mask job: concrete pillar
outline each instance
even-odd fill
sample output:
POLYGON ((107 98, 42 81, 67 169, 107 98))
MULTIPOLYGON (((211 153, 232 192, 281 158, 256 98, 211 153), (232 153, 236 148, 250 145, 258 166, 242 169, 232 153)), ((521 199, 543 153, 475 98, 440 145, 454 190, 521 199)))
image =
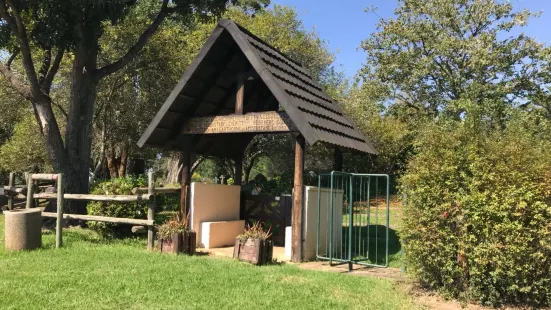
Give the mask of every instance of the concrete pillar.
POLYGON ((5 246, 7 251, 30 250, 40 248, 42 244, 41 235, 42 219, 41 214, 41 210, 37 208, 31 209, 4 211, 5 219, 5 246))

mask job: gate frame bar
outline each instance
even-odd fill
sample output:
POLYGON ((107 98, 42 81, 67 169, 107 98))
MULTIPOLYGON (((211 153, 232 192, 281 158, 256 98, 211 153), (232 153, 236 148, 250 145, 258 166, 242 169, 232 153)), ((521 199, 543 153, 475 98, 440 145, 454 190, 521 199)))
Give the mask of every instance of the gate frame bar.
MULTIPOLYGON (((390 176, 387 174, 372 174, 350 173, 335 171, 328 173, 323 173, 318 175, 318 201, 316 247, 316 258, 322 260, 328 260, 331 267, 334 261, 341 263, 348 264, 348 270, 351 271, 354 264, 371 267, 377 267, 384 268, 389 266, 389 248, 390 200, 390 176), (352 253, 351 249, 353 224, 353 186, 352 181, 356 177, 368 177, 371 185, 371 177, 380 178, 382 177, 386 178, 386 229, 385 264, 364 263, 365 260, 369 260, 369 255, 364 259, 356 260, 352 259, 352 253), (335 175, 350 176, 349 197, 349 203, 350 207, 349 216, 349 244, 348 259, 333 258, 333 249, 332 245, 333 235, 333 224, 334 203, 333 199, 334 179, 335 175), (330 177, 330 197, 329 242, 329 246, 328 257, 320 255, 319 250, 320 221, 321 205, 321 177, 330 177)), ((370 218, 368 218, 368 229, 371 224, 370 218)), ((369 205, 369 193, 367 199, 369 205)), ((368 206, 368 213, 370 210, 370 206, 368 206)), ((379 188, 377 183, 376 191, 379 188)), ((367 248, 367 254, 370 248, 367 248)))

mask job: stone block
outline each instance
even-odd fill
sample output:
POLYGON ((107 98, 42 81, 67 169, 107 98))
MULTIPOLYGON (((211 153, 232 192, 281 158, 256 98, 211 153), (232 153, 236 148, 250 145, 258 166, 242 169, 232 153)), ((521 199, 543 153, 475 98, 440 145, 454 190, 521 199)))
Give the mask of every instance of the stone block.
POLYGON ((230 246, 234 245, 236 237, 244 232, 245 221, 241 220, 236 221, 228 221, 206 222, 201 222, 201 239, 200 246, 206 248, 206 249, 230 246))

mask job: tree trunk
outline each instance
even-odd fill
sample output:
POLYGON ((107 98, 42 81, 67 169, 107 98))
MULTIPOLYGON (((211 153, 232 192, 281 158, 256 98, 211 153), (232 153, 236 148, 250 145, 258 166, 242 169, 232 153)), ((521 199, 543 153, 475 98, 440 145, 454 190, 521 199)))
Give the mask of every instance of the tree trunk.
MULTIPOLYGON (((84 37, 75 50, 75 58, 73 63, 70 102, 65 139, 69 167, 65 177, 66 192, 75 194, 82 193, 88 193, 89 189, 89 179, 92 137, 92 128, 97 82, 97 78, 91 74, 95 70, 97 63, 97 45, 89 47, 84 37)), ((68 206, 67 213, 86 214, 86 204, 73 201, 68 206)))
POLYGON ((107 147, 109 148, 106 148, 105 153, 106 161, 109 172, 110 177, 111 179, 119 177, 118 176, 118 166, 117 159, 114 152, 111 147, 107 147))
POLYGON ((119 153, 115 147, 107 147, 105 150, 105 155, 111 179, 112 178, 124 177, 126 175, 128 162, 128 151, 127 147, 122 148, 119 153))
POLYGON ((123 177, 126 175, 126 171, 128 156, 128 152, 126 147, 121 150, 121 156, 119 162, 118 173, 119 177, 123 177))
POLYGON ((167 174, 165 180, 166 184, 176 184, 180 183, 180 177, 183 157, 181 151, 170 156, 167 162, 167 174))
POLYGON ((35 111, 35 115, 43 136, 44 142, 46 148, 53 166, 54 171, 59 172, 67 173, 69 169, 68 160, 61 134, 58 124, 52 109, 51 103, 48 99, 44 99, 34 103, 35 111))

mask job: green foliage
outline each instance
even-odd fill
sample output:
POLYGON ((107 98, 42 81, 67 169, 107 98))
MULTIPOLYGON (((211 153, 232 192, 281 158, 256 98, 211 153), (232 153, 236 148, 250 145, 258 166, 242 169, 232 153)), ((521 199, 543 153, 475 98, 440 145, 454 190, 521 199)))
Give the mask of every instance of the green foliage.
POLYGON ((346 97, 343 107, 345 111, 356 123, 358 127, 374 145, 375 149, 379 152, 378 156, 372 156, 368 154, 363 154, 360 156, 346 156, 345 161, 346 171, 357 171, 375 173, 401 173, 405 168, 407 161, 411 154, 412 142, 414 135, 413 124, 409 123, 393 114, 389 114, 387 107, 374 101, 369 95, 370 87, 354 85, 346 97))
POLYGON ((539 15, 526 11, 515 12, 511 3, 507 1, 483 0, 400 0, 394 18, 380 19, 378 30, 361 44, 367 55, 367 62, 361 73, 373 99, 392 103, 394 109, 399 109, 402 117, 446 116, 458 120, 467 109, 463 104, 467 100, 482 108, 482 114, 498 127, 507 116, 507 108, 524 99, 539 87, 534 85, 536 75, 546 66, 539 66, 542 46, 533 39, 522 34, 514 34, 518 27, 525 26, 530 18, 539 15))
MULTIPOLYGON (((90 202, 87 206, 88 214, 94 215, 123 218, 140 219, 147 219, 147 205, 141 202, 133 203, 107 202, 90 202)), ((102 182, 96 185, 90 194, 107 195, 131 195, 132 188, 147 186, 147 181, 145 177, 129 177, 117 178, 102 182)), ((90 222, 89 226, 103 235, 111 237, 116 237, 130 234, 131 226, 118 224, 95 222, 90 222)))
MULTIPOLYGON (((28 25, 28 32, 33 43, 43 48, 59 47, 73 49, 79 42, 79 31, 84 31, 88 40, 96 40, 101 37, 106 26, 110 24, 117 24, 129 16, 133 7, 146 3, 160 6, 160 1, 75 1, 46 0, 42 1, 18 1, 16 6, 23 14, 22 18, 28 25), (74 14, 75 10, 82 14, 74 14)), ((176 0, 169 3, 170 12, 167 8, 167 13, 180 21, 188 24, 196 18, 206 19, 222 14, 228 3, 237 3, 238 1, 217 0, 213 1, 191 0, 176 0)), ((0 26, 0 48, 8 49, 14 46, 11 40, 15 39, 10 31, 8 24, 4 22, 0 26)), ((249 0, 249 6, 261 7, 262 2, 256 4, 254 0, 249 0)))
POLYGON ((258 174, 251 180, 243 186, 243 190, 250 193, 255 189, 260 189, 262 194, 277 195, 290 193, 292 187, 292 183, 293 177, 292 173, 287 174, 285 173, 281 175, 277 175, 272 178, 268 179, 263 174, 258 174))
POLYGON ((8 141, 0 146, 0 170, 11 172, 49 172, 52 170, 50 162, 44 148, 43 141, 35 120, 33 114, 26 114, 23 119, 15 124, 12 134, 8 141))
POLYGON ((4 78, 0 77, 0 109, 3 111, 0 115, 0 143, 3 143, 10 138, 14 131, 16 123, 17 125, 28 111, 26 108, 28 103, 10 87, 9 88, 8 83, 4 78))
POLYGON ((407 259, 410 269, 424 286, 436 289, 451 296, 478 300, 487 305, 522 303, 534 306, 551 306, 551 212, 551 141, 524 115, 518 113, 504 131, 493 131, 480 122, 469 119, 460 123, 438 123, 427 126, 421 133, 415 144, 417 155, 410 163, 407 171, 401 180, 402 191, 407 192, 407 205, 405 209, 405 225, 401 232, 407 243, 407 259))
POLYGON ((194 172, 192 175, 192 182, 202 182, 203 178, 202 175, 197 172, 194 172))

